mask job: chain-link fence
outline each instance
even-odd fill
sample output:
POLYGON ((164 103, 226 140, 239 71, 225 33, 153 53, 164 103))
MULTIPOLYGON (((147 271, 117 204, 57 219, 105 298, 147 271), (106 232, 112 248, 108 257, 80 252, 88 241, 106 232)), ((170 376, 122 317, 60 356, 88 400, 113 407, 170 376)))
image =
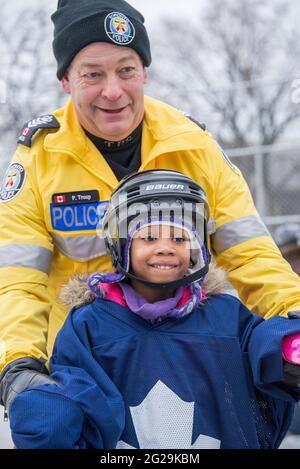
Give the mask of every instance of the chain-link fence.
POLYGON ((271 232, 279 225, 286 223, 300 223, 300 142, 294 143, 286 143, 245 148, 238 148, 225 151, 235 165, 239 167, 248 183, 257 208, 271 232))

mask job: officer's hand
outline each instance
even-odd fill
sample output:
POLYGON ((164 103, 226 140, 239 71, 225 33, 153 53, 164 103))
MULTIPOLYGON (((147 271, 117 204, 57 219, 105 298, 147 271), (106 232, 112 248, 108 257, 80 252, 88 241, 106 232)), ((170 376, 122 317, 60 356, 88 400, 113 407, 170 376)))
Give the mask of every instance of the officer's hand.
POLYGON ((73 449, 84 448, 81 437, 84 421, 84 415, 81 409, 75 402, 59 393, 55 393, 56 386, 50 385, 46 385, 23 392, 16 396, 11 405, 10 410, 10 424, 13 442, 18 449, 73 449))
POLYGON ((299 387, 300 390, 300 365, 288 363, 289 362, 284 362, 283 366, 284 378, 284 383, 289 386, 295 387, 299 387))
POLYGON ((8 411, 12 403, 18 394, 28 389, 46 384, 55 384, 55 382, 49 375, 43 361, 28 357, 24 357, 11 362, 4 370, 0 377, 0 403, 6 407, 8 411))

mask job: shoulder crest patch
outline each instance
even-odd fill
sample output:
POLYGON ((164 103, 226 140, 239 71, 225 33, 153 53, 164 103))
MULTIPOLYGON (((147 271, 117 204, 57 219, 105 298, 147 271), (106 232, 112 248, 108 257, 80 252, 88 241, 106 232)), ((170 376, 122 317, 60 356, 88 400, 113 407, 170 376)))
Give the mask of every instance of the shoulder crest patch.
POLYGON ((36 133, 39 129, 50 128, 59 128, 60 125, 56 118, 52 115, 43 115, 32 120, 26 123, 18 140, 18 144, 24 145, 30 148, 32 142, 32 138, 36 133))
POLYGON ((25 182, 26 177, 26 173, 24 168, 21 163, 12 163, 8 168, 5 174, 2 186, 0 190, 0 202, 7 202, 15 198, 19 194, 23 187, 25 182))

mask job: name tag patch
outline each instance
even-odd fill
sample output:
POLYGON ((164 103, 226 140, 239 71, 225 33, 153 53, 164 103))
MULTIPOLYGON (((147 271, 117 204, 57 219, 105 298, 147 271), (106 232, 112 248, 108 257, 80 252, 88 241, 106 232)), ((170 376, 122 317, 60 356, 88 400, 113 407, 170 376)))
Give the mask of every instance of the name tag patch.
POLYGON ((99 192, 96 190, 92 190, 88 191, 72 192, 54 194, 52 197, 52 201, 53 205, 61 206, 64 205, 69 205, 84 204, 96 202, 99 202, 99 192))
POLYGON ((102 227, 102 220, 106 212, 108 201, 99 202, 99 193, 96 191, 87 191, 63 193, 53 195, 50 209, 52 228, 59 231, 75 231, 94 230, 102 227))

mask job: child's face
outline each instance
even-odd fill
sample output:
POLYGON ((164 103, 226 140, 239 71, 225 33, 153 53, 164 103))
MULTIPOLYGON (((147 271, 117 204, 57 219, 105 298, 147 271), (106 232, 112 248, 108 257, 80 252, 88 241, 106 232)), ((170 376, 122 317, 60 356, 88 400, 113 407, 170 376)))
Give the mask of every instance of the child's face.
POLYGON ((182 278, 186 273, 190 266, 190 243, 188 235, 183 229, 165 225, 152 225, 141 229, 137 232, 132 241, 131 250, 131 266, 132 270, 135 275, 148 281, 159 283, 167 283, 182 278))

